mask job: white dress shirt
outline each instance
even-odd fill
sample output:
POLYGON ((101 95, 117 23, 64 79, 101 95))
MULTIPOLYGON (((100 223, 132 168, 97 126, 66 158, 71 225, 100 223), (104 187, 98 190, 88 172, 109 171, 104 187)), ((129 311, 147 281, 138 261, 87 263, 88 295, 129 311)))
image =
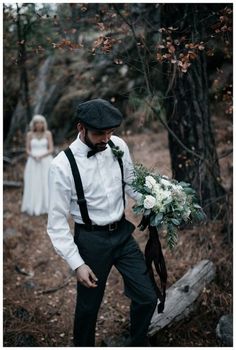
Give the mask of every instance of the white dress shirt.
MULTIPOLYGON (((113 154, 109 144, 106 150, 95 154, 95 155, 87 159, 87 154, 90 149, 87 145, 83 143, 78 135, 77 139, 69 146, 75 158, 80 173, 89 216, 93 224, 100 225, 106 225, 120 220, 123 214, 124 210, 121 175, 120 167, 117 159, 113 154)), ((83 260, 76 245, 67 220, 70 213, 76 223, 83 223, 79 206, 77 203, 77 196, 73 177, 70 164, 63 150, 53 159, 49 172, 49 200, 48 223, 47 230, 56 251, 60 255, 65 259, 73 270, 84 264, 83 260)), ((124 169, 125 192, 134 200, 138 200, 140 195, 129 186, 133 177, 133 165, 127 145, 122 139, 116 136, 112 136, 111 139, 124 153, 122 158, 124 169)))

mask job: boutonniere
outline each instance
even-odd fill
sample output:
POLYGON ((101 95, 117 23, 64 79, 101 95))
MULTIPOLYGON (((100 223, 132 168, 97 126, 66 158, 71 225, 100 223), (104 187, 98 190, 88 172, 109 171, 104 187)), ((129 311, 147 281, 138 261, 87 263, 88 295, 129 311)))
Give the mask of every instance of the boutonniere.
POLYGON ((124 153, 119 147, 120 146, 115 146, 111 148, 112 151, 115 157, 118 159, 123 157, 124 153))

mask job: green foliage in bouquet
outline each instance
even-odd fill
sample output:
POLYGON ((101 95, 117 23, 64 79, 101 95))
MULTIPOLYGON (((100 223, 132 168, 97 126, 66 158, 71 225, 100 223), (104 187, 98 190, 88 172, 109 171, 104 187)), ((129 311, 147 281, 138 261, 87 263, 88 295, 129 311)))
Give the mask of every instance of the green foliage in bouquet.
POLYGON ((170 249, 173 249, 177 241, 178 237, 177 231, 178 227, 184 223, 196 221, 199 222, 205 220, 206 216, 198 202, 195 190, 191 186, 189 183, 176 181, 150 171, 142 165, 136 165, 134 168, 134 179, 131 185, 133 189, 142 195, 140 199, 133 208, 134 214, 142 214, 147 218, 149 226, 155 226, 158 230, 165 228, 167 232, 167 244, 170 249))

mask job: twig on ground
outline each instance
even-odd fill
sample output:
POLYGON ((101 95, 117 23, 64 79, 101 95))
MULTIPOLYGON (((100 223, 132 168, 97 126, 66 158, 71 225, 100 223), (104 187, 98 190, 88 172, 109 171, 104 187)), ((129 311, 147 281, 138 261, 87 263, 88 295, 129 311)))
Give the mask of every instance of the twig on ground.
POLYGON ((37 293, 40 294, 44 294, 53 293, 67 286, 71 279, 73 275, 72 273, 71 273, 62 284, 56 287, 49 288, 45 290, 38 291, 37 293))

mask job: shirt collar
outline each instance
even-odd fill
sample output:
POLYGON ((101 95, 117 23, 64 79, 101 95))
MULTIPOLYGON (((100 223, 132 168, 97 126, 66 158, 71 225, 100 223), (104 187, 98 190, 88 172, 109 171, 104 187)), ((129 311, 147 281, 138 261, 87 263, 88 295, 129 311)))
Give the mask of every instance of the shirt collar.
POLYGON ((75 154, 81 155, 83 156, 87 156, 87 154, 90 149, 85 143, 84 144, 80 138, 80 133, 79 133, 76 139, 70 146, 70 147, 74 153, 75 154))

